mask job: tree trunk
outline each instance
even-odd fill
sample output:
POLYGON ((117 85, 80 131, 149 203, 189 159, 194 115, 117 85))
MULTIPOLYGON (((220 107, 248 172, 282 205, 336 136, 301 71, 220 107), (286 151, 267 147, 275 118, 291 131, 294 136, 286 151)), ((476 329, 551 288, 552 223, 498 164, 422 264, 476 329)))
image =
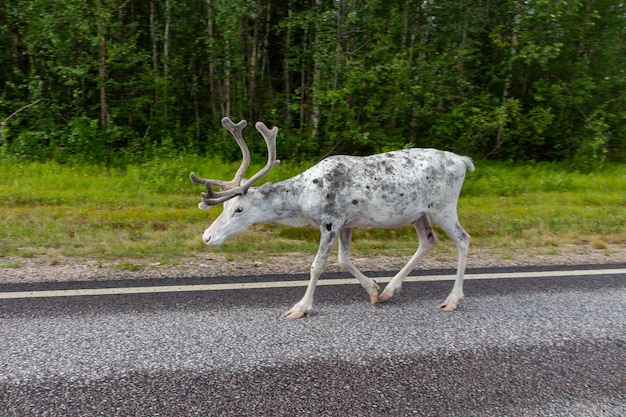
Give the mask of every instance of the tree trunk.
POLYGON ((153 93, 153 99, 150 104, 149 117, 149 121, 144 136, 147 136, 154 118, 155 104, 159 102, 158 83, 158 47, 156 25, 156 19, 155 0, 150 0, 150 14, 149 19, 152 48, 152 52, 153 80, 154 84, 153 93))
POLYGON ((217 100, 218 94, 215 78, 214 52, 213 44, 214 40, 213 8, 212 0, 206 0, 207 12, 207 30, 209 46, 209 57, 208 62, 209 80, 208 84, 211 109, 212 115, 217 115, 218 111, 218 104, 217 100))
POLYGON ((99 40, 98 77, 100 104, 100 123, 102 128, 107 129, 110 127, 110 115, 107 100, 107 89, 106 85, 107 79, 107 62, 106 43, 105 30, 102 21, 102 4, 101 0, 97 0, 96 7, 98 15, 97 18, 97 28, 99 40))
MULTIPOLYGON (((310 133, 310 138, 315 138, 318 133, 320 114, 320 108, 316 97, 321 81, 321 66, 319 60, 319 55, 313 53, 313 79, 311 91, 311 111, 310 124, 311 128, 310 133)), ((321 26, 319 20, 316 19, 313 45, 318 46, 320 42, 320 36, 321 26)), ((321 12, 321 0, 315 0, 315 5, 317 13, 321 12)))
POLYGON ((230 115, 231 109, 231 70, 232 64, 230 56, 231 52, 230 40, 226 37, 225 44, 225 48, 226 54, 224 74, 223 88, 222 92, 223 94, 223 98, 221 103, 221 107, 222 115, 230 115))
MULTIPOLYGON (((271 21, 271 2, 268 2, 266 9, 265 31, 264 32, 262 47, 261 76, 261 81, 265 81, 265 75, 270 73, 270 68, 269 55, 268 53, 270 45, 271 21)), ((267 85, 271 87, 271 83, 267 85)))
POLYGON ((427 56, 427 45, 429 41, 429 34, 428 32, 434 22, 434 16, 430 15, 429 17, 430 9, 428 5, 434 5, 435 0, 430 0, 423 2, 422 12, 424 12, 427 20, 427 24, 422 31, 422 35, 420 41, 420 48, 418 56, 420 65, 420 67, 423 65, 427 56))
POLYGON ((164 80, 163 95, 163 102, 164 116, 167 120, 168 115, 169 71, 169 47, 170 27, 171 9, 169 0, 165 0, 165 23, 164 27, 163 50, 163 76, 164 80))
POLYGON ((261 0, 256 0, 256 9, 255 11, 257 18, 253 20, 253 31, 252 44, 250 54, 250 61, 249 68, 250 75, 248 79, 249 81, 249 90, 248 113, 248 119, 250 120, 254 118, 255 97, 258 68, 259 43, 260 31, 259 27, 260 25, 259 18, 261 15, 261 0))
MULTIPOLYGON (((342 64, 349 60, 349 47, 346 43, 345 47, 342 43, 345 37, 344 26, 345 19, 348 14, 348 9, 346 5, 346 0, 340 0, 337 5, 338 9, 337 11, 336 44, 334 52, 334 57, 332 81, 332 89, 337 90, 339 84, 340 74, 342 70, 342 64)), ((333 123, 335 110, 334 100, 331 104, 327 120, 325 132, 325 136, 328 136, 328 131, 331 124, 333 123)), ((342 141, 344 137, 340 136, 337 141, 342 141)), ((333 149, 337 146, 336 142, 333 149)))
MULTIPOLYGON (((508 71, 505 80, 501 102, 503 107, 506 105, 509 98, 513 80, 513 73, 512 62, 517 53, 518 44, 519 44, 518 34, 521 21, 522 11, 522 7, 520 3, 516 3, 516 9, 512 27, 510 52, 511 56, 508 71)), ((488 155, 489 156, 496 152, 502 145, 504 140, 503 138, 503 134, 506 123, 506 116, 501 122, 498 128, 496 136, 496 143, 494 147, 488 155)))
POLYGON ((287 22, 284 47, 285 47, 283 66, 283 72, 284 104, 284 113, 285 123, 290 126, 291 122, 291 115, 290 108, 291 90, 289 68, 290 70, 289 64, 291 44, 291 38, 292 24, 291 22, 293 13, 292 6, 292 0, 287 0, 287 22))

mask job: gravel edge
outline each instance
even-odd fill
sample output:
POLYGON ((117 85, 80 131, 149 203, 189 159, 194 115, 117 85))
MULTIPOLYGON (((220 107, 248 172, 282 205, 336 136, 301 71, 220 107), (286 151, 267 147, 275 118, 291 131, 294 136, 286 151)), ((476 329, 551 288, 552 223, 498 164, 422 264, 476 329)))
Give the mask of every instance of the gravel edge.
MULTIPOLYGON (((109 261, 60 257, 36 256, 28 258, 10 257, 0 257, 0 283, 17 283, 135 279, 206 277, 307 273, 314 257, 312 253, 293 253, 250 258, 246 258, 244 253, 239 259, 233 260, 233 256, 212 252, 202 252, 195 256, 178 259, 175 265, 147 261, 124 259, 109 261)), ((471 248, 467 268, 534 266, 609 264, 626 264, 626 245, 610 245, 605 248, 597 249, 589 245, 565 245, 555 248, 536 248, 493 250, 482 248, 471 248)), ((401 269, 408 260, 408 257, 385 256, 369 256, 367 257, 353 257, 353 262, 361 271, 393 271, 401 269)), ((451 248, 427 257, 418 265, 417 269, 449 269, 456 268, 456 252, 451 248)), ((341 272, 335 255, 331 255, 324 272, 341 272)))

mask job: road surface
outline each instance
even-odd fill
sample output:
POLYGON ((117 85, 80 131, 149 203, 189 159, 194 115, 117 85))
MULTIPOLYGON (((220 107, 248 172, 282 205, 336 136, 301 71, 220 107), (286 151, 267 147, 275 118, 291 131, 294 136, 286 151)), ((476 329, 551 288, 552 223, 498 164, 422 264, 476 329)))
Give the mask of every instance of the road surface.
MULTIPOLYGON (((79 283, 0 285, 0 416, 293 416, 300 415, 333 416, 626 416, 626 264, 559 268, 526 268, 470 271, 465 287, 466 300, 455 313, 444 313, 436 307, 451 289, 451 271, 421 271, 404 285, 402 293, 384 305, 370 306, 365 291, 344 275, 330 275, 316 293, 315 316, 298 320, 284 319, 281 314, 303 295, 306 276, 210 278, 79 283)), ((379 273, 378 282, 384 282, 386 273, 379 273)))

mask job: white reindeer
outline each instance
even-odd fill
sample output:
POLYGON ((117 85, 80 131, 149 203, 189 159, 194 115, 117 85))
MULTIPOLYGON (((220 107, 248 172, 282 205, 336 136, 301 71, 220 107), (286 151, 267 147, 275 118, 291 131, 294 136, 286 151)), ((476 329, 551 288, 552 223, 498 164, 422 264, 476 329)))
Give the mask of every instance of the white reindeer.
POLYGON ((268 129, 261 121, 255 125, 267 143, 268 161, 264 168, 247 180, 243 176, 250 162, 249 151, 242 137, 242 131, 247 123, 244 119, 236 124, 226 117, 221 121, 238 142, 243 154, 243 161, 234 178, 228 182, 197 178, 194 173, 189 174, 193 182, 206 185, 199 208, 206 210, 211 206, 224 203, 224 210, 203 234, 203 240, 208 246, 218 247, 227 239, 241 233, 254 224, 274 222, 295 226, 314 226, 321 231, 320 246, 311 267, 310 281, 303 298, 284 314, 290 318, 298 318, 312 314, 313 297, 317 282, 335 241, 339 238, 338 258, 340 266, 354 275, 369 294, 372 304, 388 300, 400 291, 403 280, 416 265, 435 246, 437 239, 430 223, 429 217, 446 232, 458 247, 458 263, 456 279, 452 291, 440 307, 446 311, 454 311, 459 301, 464 299, 463 281, 470 238, 458 222, 457 203, 467 169, 473 172, 474 166, 470 158, 434 149, 409 149, 362 157, 340 155, 328 157, 299 175, 274 184, 266 183, 259 187, 250 187, 281 162, 276 157, 276 136, 279 128, 268 129), (381 294, 375 281, 362 274, 351 262, 349 256, 352 228, 359 227, 395 228, 408 224, 415 226, 419 239, 419 247, 411 259, 392 279, 381 294))

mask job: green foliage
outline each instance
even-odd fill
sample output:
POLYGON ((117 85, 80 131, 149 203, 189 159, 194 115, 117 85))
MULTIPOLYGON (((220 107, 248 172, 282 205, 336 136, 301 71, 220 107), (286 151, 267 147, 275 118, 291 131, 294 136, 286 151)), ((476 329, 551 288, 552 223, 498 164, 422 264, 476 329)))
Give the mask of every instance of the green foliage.
MULTIPOLYGON (((0 7, 0 122, 6 120, 0 145, 3 154, 27 159, 105 163, 115 166, 145 162, 172 152, 208 155, 228 161, 239 159, 239 149, 218 123, 223 115, 281 126, 278 149, 282 158, 309 160, 333 153, 364 154, 412 146, 435 147, 506 162, 566 161, 581 173, 600 169, 605 161, 623 161, 626 154, 626 103, 622 97, 626 84, 626 22, 622 4, 613 0, 583 1, 519 0, 490 0, 478 2, 368 1, 343 0, 330 2, 289 0, 157 2, 144 0, 98 0, 85 5, 67 0, 6 0, 0 7), (14 111, 39 99, 46 101, 7 119, 14 111)), ((264 153, 263 141, 253 141, 250 147, 255 155, 264 153)))

